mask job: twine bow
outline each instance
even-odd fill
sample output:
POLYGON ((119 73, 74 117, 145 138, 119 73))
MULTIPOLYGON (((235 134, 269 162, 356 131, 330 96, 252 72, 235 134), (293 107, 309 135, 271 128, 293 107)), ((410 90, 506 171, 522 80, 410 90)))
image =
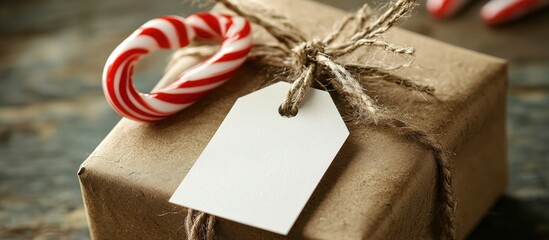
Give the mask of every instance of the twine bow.
MULTIPOLYGON (((279 109, 281 116, 291 117, 297 115, 299 107, 312 84, 316 82, 322 86, 329 86, 336 90, 338 94, 352 110, 351 116, 361 123, 389 129, 418 143, 431 151, 437 164, 440 211, 440 239, 455 239, 455 202, 452 189, 451 164, 438 141, 429 133, 400 119, 397 115, 380 106, 375 100, 366 93, 356 75, 361 74, 360 79, 385 81, 393 83, 400 87, 429 95, 435 95, 432 87, 416 83, 409 79, 391 74, 394 70, 410 65, 411 61, 395 66, 375 66, 345 60, 345 57, 361 47, 375 47, 400 56, 408 56, 412 61, 415 53, 414 48, 396 46, 383 40, 379 37, 410 12, 415 5, 415 0, 399 0, 389 6, 381 16, 372 20, 372 11, 366 4, 357 11, 344 17, 334 30, 321 39, 307 40, 304 33, 299 30, 285 17, 271 10, 250 2, 238 4, 233 0, 215 0, 235 13, 262 27, 277 40, 279 44, 255 44, 249 59, 254 62, 281 69, 294 81, 279 109)), ((186 229, 188 239, 213 238, 213 216, 209 216, 206 222, 204 213, 189 210, 186 220, 186 229), (205 233, 199 235, 200 230, 205 233)))
POLYGON ((312 83, 316 81, 323 85, 330 85, 342 96, 355 112, 355 117, 362 119, 370 119, 376 122, 379 118, 379 109, 374 100, 365 93, 359 81, 350 73, 348 69, 356 73, 365 73, 371 77, 382 77, 382 79, 397 82, 404 87, 411 88, 431 95, 434 91, 431 87, 418 84, 404 78, 397 79, 386 72, 403 66, 390 67, 386 69, 366 65, 359 63, 336 61, 340 58, 350 54, 359 48, 365 46, 376 46, 397 54, 413 56, 415 50, 410 47, 400 47, 375 38, 385 32, 411 9, 414 5, 414 1, 400 1, 393 5, 379 18, 373 24, 368 24, 369 20, 372 15, 369 6, 365 5, 354 14, 347 15, 335 30, 322 39, 306 40, 303 33, 294 27, 283 17, 268 11, 261 13, 260 17, 250 16, 251 11, 245 11, 245 8, 225 0, 219 0, 228 8, 262 26, 274 37, 279 41, 280 45, 255 44, 253 52, 250 56, 252 60, 280 68, 290 69, 294 77, 293 84, 278 111, 284 116, 291 117, 297 114, 299 106, 312 83), (350 36, 344 36, 343 31, 353 21, 355 24, 350 36), (335 40, 345 38, 345 42, 337 42, 335 40), (325 79, 328 83, 322 83, 325 79))

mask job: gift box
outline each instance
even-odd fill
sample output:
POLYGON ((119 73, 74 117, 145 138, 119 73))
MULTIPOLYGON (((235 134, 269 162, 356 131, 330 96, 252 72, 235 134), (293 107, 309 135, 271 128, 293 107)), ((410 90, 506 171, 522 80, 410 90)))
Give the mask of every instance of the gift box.
MULTIPOLYGON (((260 66, 246 63, 229 82, 217 88, 192 106, 169 118, 153 123, 141 123, 123 118, 78 170, 91 236, 95 239, 180 239, 185 237, 184 224, 186 209, 168 202, 168 200, 216 131, 236 99, 257 89, 268 77, 260 66)), ((399 239, 437 238, 439 206, 437 199, 437 167, 431 151, 386 129, 357 124, 349 125, 350 135, 324 176, 288 235, 284 236, 219 218, 216 224, 216 233, 219 239, 399 239)), ((403 69, 397 74, 425 80, 436 89, 436 99, 426 99, 397 87, 381 87, 371 90, 379 94, 379 101, 394 106, 411 115, 411 123, 437 136, 453 161, 453 189, 457 200, 456 219, 458 238, 464 238, 476 225, 505 188, 507 181, 506 155, 505 112, 507 73, 506 63, 502 60, 445 44, 401 29, 392 29, 387 37, 388 41, 416 47, 417 51, 414 67, 403 69)), ((311 38, 324 35, 345 13, 340 10, 314 2, 288 0, 264 1, 269 7, 284 14, 299 28, 311 38)), ((199 62, 199 57, 187 56, 181 58, 170 68, 157 87, 163 86, 173 80, 177 74, 199 62)), ((255 42, 269 41, 262 29, 253 27, 255 42)), ((213 11, 227 11, 218 5, 213 11)), ((360 58, 368 54, 358 52, 355 57, 360 58)))

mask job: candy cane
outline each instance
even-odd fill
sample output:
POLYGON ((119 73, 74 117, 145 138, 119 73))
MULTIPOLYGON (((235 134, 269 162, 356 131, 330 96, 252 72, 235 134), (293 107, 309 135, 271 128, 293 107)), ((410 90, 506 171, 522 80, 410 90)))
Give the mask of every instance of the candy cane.
POLYGON ((503 23, 515 19, 535 10, 545 7, 549 5, 549 0, 493 0, 484 5, 481 11, 481 15, 485 22, 492 25, 503 23))
POLYGON ((185 19, 177 16, 167 16, 151 20, 144 24, 120 44, 108 58, 103 73, 103 89, 108 102, 120 115, 134 120, 148 122, 158 120, 169 116, 191 105, 210 90, 227 81, 244 62, 252 46, 252 41, 250 25, 244 18, 210 13, 197 13, 185 19), (209 39, 217 38, 222 40, 220 49, 214 56, 179 75, 175 81, 166 87, 158 91, 147 94, 138 92, 134 86, 132 77, 135 64, 144 55, 160 49, 175 49, 187 46, 194 37, 209 39))
MULTIPOLYGON (((503 23, 517 18, 531 12, 549 5, 549 0, 491 0, 482 7, 481 16, 486 23, 493 25, 503 23)), ((442 18, 450 17, 462 8, 469 0, 427 0, 427 8, 435 17, 442 18)))
POLYGON ((468 2, 471 0, 428 0, 426 4, 427 8, 435 17, 440 18, 444 18, 449 17, 455 13, 468 2))

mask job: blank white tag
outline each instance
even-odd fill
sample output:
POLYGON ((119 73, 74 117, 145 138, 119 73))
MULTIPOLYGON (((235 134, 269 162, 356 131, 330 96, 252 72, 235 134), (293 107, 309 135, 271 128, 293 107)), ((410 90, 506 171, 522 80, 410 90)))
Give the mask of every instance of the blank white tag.
POLYGON ((329 94, 325 91, 310 89, 296 117, 288 118, 279 115, 278 108, 290 87, 288 83, 280 82, 238 99, 211 140, 171 198, 170 202, 244 224, 281 234, 286 236, 322 177, 346 139, 349 133, 329 94))

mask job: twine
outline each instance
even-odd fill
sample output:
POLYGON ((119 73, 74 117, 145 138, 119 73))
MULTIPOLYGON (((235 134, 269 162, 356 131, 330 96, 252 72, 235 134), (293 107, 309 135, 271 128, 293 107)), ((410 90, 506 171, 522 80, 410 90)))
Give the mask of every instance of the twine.
MULTIPOLYGON (((432 152, 437 165, 437 180, 440 209, 439 217, 442 228, 440 232, 442 239, 456 239, 455 212, 456 202, 453 194, 451 164, 441 145, 433 135, 400 119, 398 115, 381 106, 365 92, 361 84, 354 75, 361 73, 361 77, 386 81, 408 90, 413 90, 433 96, 434 88, 416 83, 409 79, 392 75, 391 71, 408 66, 409 62, 395 66, 372 66, 362 63, 346 62, 341 59, 362 47, 375 47, 402 56, 414 57, 414 48, 396 46, 378 38, 409 13, 415 5, 415 0, 399 0, 392 4, 376 19, 372 20, 372 12, 368 5, 364 5, 355 13, 345 16, 335 28, 322 39, 307 40, 304 34, 300 31, 284 16, 249 1, 239 4, 234 0, 216 0, 230 10, 267 30, 278 42, 278 44, 256 44, 249 58, 253 62, 284 70, 286 74, 294 81, 279 109, 281 116, 290 117, 297 115, 299 107, 313 83, 332 87, 351 109, 351 115, 358 123, 389 129, 421 145, 432 152)), ((188 209, 185 225, 188 240, 208 239, 215 239, 214 227, 215 217, 188 209)), ((180 57, 174 56, 173 60, 180 57)))
POLYGON ((187 209, 187 214, 185 220, 185 229, 188 240, 197 240, 202 239, 211 240, 215 239, 215 232, 214 228, 215 224, 215 217, 202 212, 199 212, 192 209, 187 209))

